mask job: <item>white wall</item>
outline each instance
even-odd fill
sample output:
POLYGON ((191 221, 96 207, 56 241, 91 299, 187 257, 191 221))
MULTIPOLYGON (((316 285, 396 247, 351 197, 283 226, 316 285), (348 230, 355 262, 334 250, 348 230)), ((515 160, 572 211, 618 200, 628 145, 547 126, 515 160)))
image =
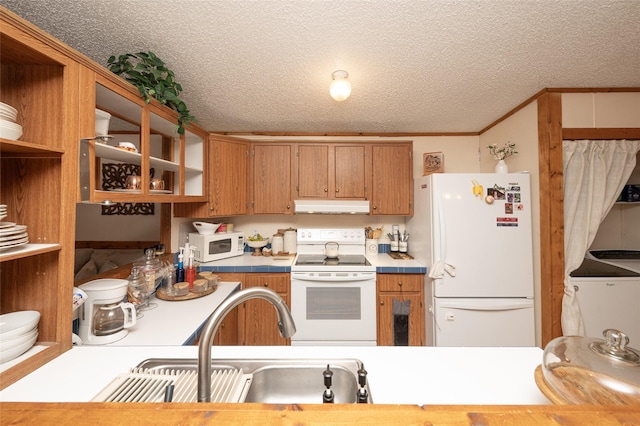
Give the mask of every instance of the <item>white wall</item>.
POLYGON ((479 137, 480 153, 480 167, 482 172, 493 172, 496 162, 490 154, 487 146, 495 143, 500 146, 509 141, 514 142, 518 153, 506 160, 510 172, 529 172, 532 190, 531 197, 533 244, 533 259, 536 330, 536 342, 540 346, 541 338, 541 309, 540 298, 541 294, 540 249, 540 196, 538 162, 538 122, 537 101, 534 101, 484 133, 479 137))
POLYGON ((160 204, 155 204, 155 215, 101 215, 101 206, 96 204, 76 204, 76 241, 159 241, 160 235, 160 204))

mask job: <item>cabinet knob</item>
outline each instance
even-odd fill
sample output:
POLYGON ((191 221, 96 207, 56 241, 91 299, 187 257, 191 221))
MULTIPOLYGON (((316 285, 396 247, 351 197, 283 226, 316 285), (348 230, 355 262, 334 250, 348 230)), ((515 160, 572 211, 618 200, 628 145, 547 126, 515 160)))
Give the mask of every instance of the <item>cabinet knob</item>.
POLYGON ((288 211, 291 207, 288 203, 287 208, 288 211))
POLYGON ((339 192, 339 188, 336 188, 335 191, 337 194, 339 192))
POLYGON ((377 208, 378 207, 374 205, 373 208, 373 210, 376 210, 377 208))
POLYGON ((324 191, 325 193, 328 192, 328 188, 324 188, 324 191))
POLYGON ((383 306, 384 306, 384 301, 380 301, 380 305, 383 306))
POLYGON ((268 287, 269 284, 266 282, 262 285, 265 287, 268 287))
POLYGON ((402 287, 403 283, 402 285, 402 281, 399 281, 398 284, 399 287, 402 287))

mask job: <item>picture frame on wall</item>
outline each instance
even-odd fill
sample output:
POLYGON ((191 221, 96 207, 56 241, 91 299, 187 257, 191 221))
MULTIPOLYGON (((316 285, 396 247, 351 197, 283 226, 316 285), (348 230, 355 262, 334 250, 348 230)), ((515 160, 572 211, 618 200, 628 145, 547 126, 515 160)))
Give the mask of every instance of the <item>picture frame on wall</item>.
POLYGON ((432 152, 428 153, 423 153, 423 176, 429 175, 433 173, 444 173, 444 156, 442 152, 432 152))

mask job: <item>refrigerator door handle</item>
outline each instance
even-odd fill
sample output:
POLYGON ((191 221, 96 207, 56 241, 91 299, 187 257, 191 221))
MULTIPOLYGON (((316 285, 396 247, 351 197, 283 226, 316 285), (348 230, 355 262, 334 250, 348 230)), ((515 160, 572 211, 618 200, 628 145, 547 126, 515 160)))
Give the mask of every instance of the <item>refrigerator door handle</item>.
POLYGON ((439 192, 434 197, 435 210, 434 211, 435 218, 434 222, 436 226, 434 233, 434 238, 435 242, 434 246, 435 258, 429 274, 428 274, 430 278, 439 279, 443 277, 445 272, 452 277, 456 276, 455 266, 447 262, 446 233, 446 218, 444 214, 444 209, 439 192))
POLYGON ((533 307, 533 299, 527 299, 524 301, 517 301, 501 302, 493 304, 479 305, 472 302, 440 302, 440 308, 447 308, 465 310, 488 311, 503 311, 523 309, 529 309, 533 307))

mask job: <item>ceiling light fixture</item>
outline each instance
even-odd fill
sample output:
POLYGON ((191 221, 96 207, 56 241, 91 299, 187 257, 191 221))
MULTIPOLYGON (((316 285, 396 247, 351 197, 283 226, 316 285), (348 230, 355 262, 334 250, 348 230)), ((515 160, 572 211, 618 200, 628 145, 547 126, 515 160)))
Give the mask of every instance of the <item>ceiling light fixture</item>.
POLYGON ((337 70, 332 73, 333 80, 330 85, 330 94, 333 99, 337 101, 343 101, 347 99, 350 95, 351 91, 351 86, 348 80, 348 73, 343 70, 337 70))

